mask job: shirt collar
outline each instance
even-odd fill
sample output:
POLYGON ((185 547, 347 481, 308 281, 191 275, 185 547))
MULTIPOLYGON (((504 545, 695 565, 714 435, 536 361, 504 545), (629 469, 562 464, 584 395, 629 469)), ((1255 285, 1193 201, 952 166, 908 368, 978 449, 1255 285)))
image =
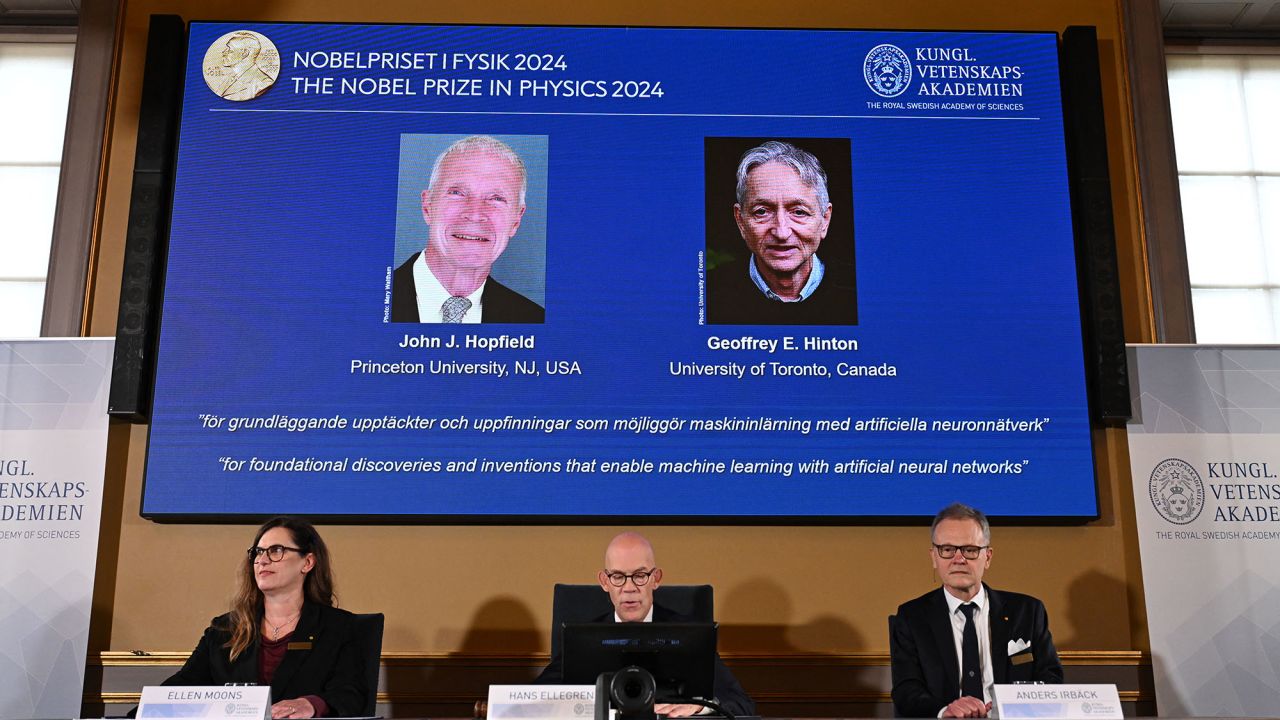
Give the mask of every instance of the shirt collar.
POLYGON ((947 602, 949 613, 954 615, 960 606, 966 602, 974 604, 980 611, 985 607, 986 601, 985 585, 981 584, 977 593, 970 601, 963 601, 953 595, 944 587, 942 590, 947 602))
POLYGON ((788 300, 780 297, 771 289, 760 274, 757 268, 754 254, 749 261, 749 276, 757 288, 769 299, 782 302, 800 302, 808 299, 817 289, 825 274, 825 266, 816 254, 811 256, 812 266, 808 280, 801 290, 797 300, 788 300))
MULTIPOLYGON (((442 306, 451 295, 431 271, 426 261, 426 252, 422 251, 413 266, 413 272, 420 322, 440 322, 442 318, 442 306)), ((466 297, 472 304, 463 318, 464 323, 480 323, 482 304, 482 295, 486 283, 482 283, 478 288, 466 297)))
MULTIPOLYGON (((654 608, 652 603, 645 617, 641 622, 648 623, 653 621, 654 608)), ((615 623, 620 623, 624 622, 618 615, 615 609, 614 618, 615 623)))

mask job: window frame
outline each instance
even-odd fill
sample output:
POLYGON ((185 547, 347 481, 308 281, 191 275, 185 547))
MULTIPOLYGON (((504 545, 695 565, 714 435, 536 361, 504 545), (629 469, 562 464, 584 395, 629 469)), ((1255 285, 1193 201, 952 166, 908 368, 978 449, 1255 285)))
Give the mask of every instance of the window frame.
MULTIPOLYGON (((55 25, 51 26, 0 26, 0 43, 11 45, 72 45, 71 72, 73 76, 75 67, 74 48, 77 41, 77 32, 74 26, 55 25)), ((60 182, 65 156, 65 146, 66 138, 64 132, 63 143, 63 152, 58 160, 10 162, 0 159, 0 166, 5 167, 32 168, 57 168, 60 182)), ((44 304, 47 308, 48 294, 48 267, 43 275, 33 275, 6 273, 0 270, 0 283, 41 283, 45 285, 44 304)), ((53 222, 56 223, 57 213, 57 201, 55 197, 53 222)), ((50 259, 52 257, 53 233, 49 238, 50 259)), ((43 336, 43 310, 38 335, 43 336)), ((70 89, 68 99, 68 111, 70 103, 70 89)))
MULTIPOLYGON (((1243 41, 1239 40, 1187 39, 1167 39, 1164 50, 1166 58, 1173 56, 1231 57, 1265 56, 1280 57, 1280 46, 1270 41, 1261 40, 1243 41)), ((1256 290, 1268 294, 1267 303, 1272 309, 1273 342, 1280 343, 1280 308, 1273 298, 1280 290, 1280 278, 1268 278, 1264 283, 1236 282, 1205 283, 1192 281, 1189 271, 1186 280, 1188 294, 1194 295, 1197 290, 1217 291, 1256 290)), ((1210 170, 1185 171, 1178 167, 1175 153, 1174 158, 1174 169, 1179 187, 1183 178, 1214 177, 1248 178, 1256 184, 1258 178, 1280 178, 1280 171, 1275 172, 1252 170, 1242 172, 1210 170)), ((1260 207, 1261 201, 1255 197, 1254 204, 1260 207)), ((1180 191, 1177 199, 1180 206, 1182 202, 1180 191)), ((1169 72, 1166 64, 1165 73, 1167 82, 1169 72)), ((1170 105, 1170 125, 1172 125, 1172 110, 1170 105)), ((1275 247, 1275 251, 1280 252, 1280 247, 1275 247)), ((1247 340, 1241 343, 1253 344, 1247 340)))
POLYGON ((74 34, 76 48, 73 61, 71 91, 58 187, 53 233, 40 333, 42 337, 88 335, 102 214, 100 191, 105 178, 113 102, 118 77, 117 46, 122 33, 123 12, 121 0, 99 0, 78 4, 78 15, 28 16, 25 24, 0 24, 0 35, 36 42, 43 37, 74 34))

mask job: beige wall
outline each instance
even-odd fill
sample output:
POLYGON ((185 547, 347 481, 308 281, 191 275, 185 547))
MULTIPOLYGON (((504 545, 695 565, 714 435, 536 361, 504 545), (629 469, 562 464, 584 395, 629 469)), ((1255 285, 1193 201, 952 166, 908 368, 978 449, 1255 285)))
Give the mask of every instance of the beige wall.
MULTIPOLYGON (((130 0, 123 18, 89 331, 92 336, 114 334, 148 15, 169 12, 191 19, 404 22, 682 25, 1053 30, 1079 23, 1098 27, 1127 337, 1132 341, 1150 340, 1150 308, 1141 247, 1118 0, 1010 0, 780 3, 751 1, 694 3, 550 2, 425 3, 420 0, 232 2, 224 0, 130 0)), ((351 610, 387 613, 386 651, 540 652, 547 649, 552 582, 590 582, 613 527, 502 527, 335 526, 322 529, 336 557, 341 604, 351 610)), ((711 582, 716 586, 723 647, 730 651, 843 653, 888 650, 884 618, 901 602, 934 586, 926 554, 928 532, 920 527, 641 527, 654 539, 668 583, 711 582)), ((189 650, 210 617, 224 610, 233 574, 252 536, 248 526, 158 525, 138 517, 147 428, 120 424, 112 427, 108 459, 108 493, 90 650, 189 650)), ((991 583, 1038 595, 1047 603, 1060 648, 1080 650, 1147 649, 1143 605, 1123 430, 1097 433, 1097 460, 1102 519, 1086 526, 996 528, 991 583)))

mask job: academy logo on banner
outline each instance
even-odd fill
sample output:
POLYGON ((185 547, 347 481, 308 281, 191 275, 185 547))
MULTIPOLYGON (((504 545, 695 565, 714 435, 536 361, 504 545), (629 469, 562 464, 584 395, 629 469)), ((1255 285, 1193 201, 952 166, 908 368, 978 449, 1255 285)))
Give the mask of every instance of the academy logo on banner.
POLYGON ((1184 525, 1193 521, 1198 517, 1204 505, 1204 486, 1200 476, 1190 464, 1181 459, 1171 458, 1160 463, 1151 474, 1149 488, 1150 496, 1153 506, 1165 520, 1175 524, 1184 525))
MULTIPOLYGON (((1178 458, 1169 458, 1158 463, 1150 473, 1148 492, 1152 506, 1163 519, 1172 525, 1187 525, 1197 520, 1206 506, 1211 506, 1209 519, 1214 523, 1256 523, 1261 527, 1280 522, 1280 476, 1271 462, 1210 461, 1203 463, 1204 477, 1210 478, 1207 495, 1202 475, 1191 462, 1178 458)), ((1265 532, 1255 538, 1251 535, 1230 536, 1234 539, 1276 539, 1265 532)))
POLYGON ((106 411, 113 340, 80 338, 0 342, 0 459, 0 578, 0 716, 7 719, 80 717, 100 519, 108 422, 106 411))
POLYGON ((1280 716, 1280 666, 1274 662, 1280 630, 1280 563, 1275 562, 1280 549, 1280 348, 1235 348, 1143 346, 1131 349, 1130 367, 1139 396, 1138 416, 1129 426, 1129 451, 1158 708, 1161 716, 1280 716))

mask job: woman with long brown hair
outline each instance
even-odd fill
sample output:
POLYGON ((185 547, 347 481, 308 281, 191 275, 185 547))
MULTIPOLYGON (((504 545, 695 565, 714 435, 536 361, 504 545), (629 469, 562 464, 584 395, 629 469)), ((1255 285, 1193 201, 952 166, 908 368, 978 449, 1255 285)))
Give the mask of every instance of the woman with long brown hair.
POLYGON ((260 527, 238 574, 239 585, 230 612, 214 619, 183 668, 165 681, 164 685, 221 685, 227 683, 252 683, 272 686, 272 718, 298 718, 363 715, 368 695, 355 616, 337 608, 329 552, 313 526, 302 518, 283 516, 271 519, 260 527))

